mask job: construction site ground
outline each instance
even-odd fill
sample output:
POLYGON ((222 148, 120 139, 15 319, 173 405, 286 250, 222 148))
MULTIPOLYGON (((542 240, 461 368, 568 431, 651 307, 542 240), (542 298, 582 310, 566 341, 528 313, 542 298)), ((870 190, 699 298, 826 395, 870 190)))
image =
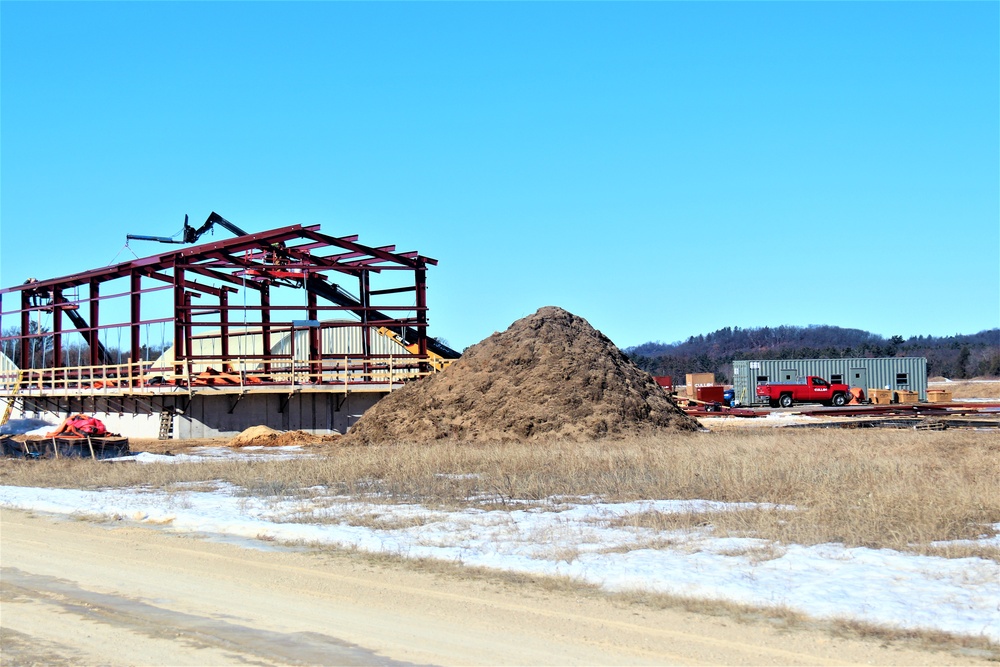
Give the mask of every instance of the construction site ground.
POLYGON ((920 428, 1000 428, 1000 400, 988 400, 930 404, 866 405, 854 405, 843 408, 833 408, 807 404, 786 408, 771 408, 737 409, 730 412, 725 409, 715 412, 696 411, 692 413, 704 427, 712 430, 725 429, 792 427, 874 427, 883 424, 899 427, 906 425, 920 428))
MULTIPOLYGON (((893 416, 881 415, 874 411, 869 415, 849 415, 825 414, 822 408, 810 405, 790 408, 758 408, 759 416, 752 418, 728 415, 724 412, 712 414, 698 414, 697 419, 701 426, 709 430, 729 430, 834 425, 856 424, 865 420, 892 420, 893 416)), ((133 452, 148 452, 157 454, 172 453, 177 454, 201 447, 235 447, 258 446, 308 445, 313 453, 325 450, 333 451, 340 447, 338 435, 313 436, 300 432, 267 434, 263 427, 254 427, 263 430, 255 434, 251 428, 236 438, 225 437, 188 439, 182 440, 130 439, 130 446, 133 452)), ((984 413, 978 417, 1000 424, 1000 401, 982 401, 984 413)), ((900 406, 899 412, 905 416, 908 406, 900 406)))
POLYGON ((399 664, 778 664, 839 665, 862 664, 987 664, 985 659, 833 636, 819 627, 801 626, 795 633, 766 621, 656 608, 498 575, 470 576, 446 565, 424 566, 356 554, 260 547, 252 549, 129 525, 102 525, 5 509, 2 513, 2 641, 4 665, 165 664, 175 665, 278 664, 394 665, 399 664))

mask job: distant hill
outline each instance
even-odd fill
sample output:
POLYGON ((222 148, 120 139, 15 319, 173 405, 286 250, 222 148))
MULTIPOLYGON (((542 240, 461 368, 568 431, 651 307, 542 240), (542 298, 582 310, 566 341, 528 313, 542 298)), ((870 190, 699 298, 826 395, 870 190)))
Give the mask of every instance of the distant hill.
POLYGON ((641 368, 654 375, 668 375, 682 379, 686 373, 714 372, 718 382, 732 382, 732 361, 740 359, 777 359, 912 356, 927 357, 929 375, 956 379, 981 376, 1000 377, 1000 329, 996 328, 969 335, 959 335, 944 337, 920 336, 903 339, 900 335, 887 338, 865 331, 826 325, 811 325, 807 327, 787 326, 742 329, 726 327, 705 335, 693 336, 684 341, 672 343, 650 342, 624 349, 625 353, 641 368))

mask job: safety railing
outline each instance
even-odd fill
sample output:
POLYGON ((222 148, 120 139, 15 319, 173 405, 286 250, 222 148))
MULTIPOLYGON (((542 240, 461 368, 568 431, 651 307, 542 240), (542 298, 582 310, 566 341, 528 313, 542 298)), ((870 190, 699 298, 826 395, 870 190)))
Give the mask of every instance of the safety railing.
POLYGON ((0 395, 33 395, 49 393, 91 394, 100 393, 159 393, 174 392, 181 388, 189 391, 201 387, 227 387, 245 390, 253 388, 286 387, 292 390, 308 386, 347 391, 363 388, 389 391, 405 383, 436 372, 426 361, 412 356, 382 356, 378 358, 362 358, 346 355, 313 361, 269 357, 266 361, 199 357, 177 361, 146 361, 112 365, 0 370, 0 395))
POLYGON ((118 389, 134 390, 145 386, 146 370, 153 362, 145 361, 136 363, 109 364, 94 366, 70 366, 49 368, 11 369, 0 370, 0 392, 9 393, 17 390, 21 393, 36 393, 40 391, 52 391, 118 389))

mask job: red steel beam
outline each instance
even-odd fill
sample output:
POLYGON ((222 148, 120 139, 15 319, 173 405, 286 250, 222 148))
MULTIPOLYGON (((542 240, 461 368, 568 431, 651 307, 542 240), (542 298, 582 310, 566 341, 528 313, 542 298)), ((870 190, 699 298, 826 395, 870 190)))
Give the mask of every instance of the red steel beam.
POLYGON ((419 269, 425 264, 437 265, 437 260, 420 257, 413 259, 396 254, 382 251, 377 248, 365 246, 354 242, 325 235, 315 230, 310 229, 305 232, 306 236, 317 241, 324 241, 330 245, 348 250, 364 253, 373 257, 379 258, 387 262, 401 264, 410 268, 419 269))
MULTIPOLYGON (((224 286, 217 288, 186 280, 185 285, 186 288, 206 293, 218 297, 223 291, 238 292, 235 288, 224 286)), ((145 268, 142 272, 145 276, 156 279, 168 284, 174 283, 174 278, 167 275, 153 271, 145 268)))

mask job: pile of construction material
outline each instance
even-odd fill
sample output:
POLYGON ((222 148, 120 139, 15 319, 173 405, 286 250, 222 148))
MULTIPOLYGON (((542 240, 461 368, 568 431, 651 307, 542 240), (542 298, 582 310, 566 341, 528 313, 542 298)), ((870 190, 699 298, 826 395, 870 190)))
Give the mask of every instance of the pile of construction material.
POLYGON ((49 424, 43 420, 31 419, 14 420, 20 424, 4 424, 1 431, 17 432, 17 435, 0 434, 0 453, 3 457, 27 459, 52 458, 89 458, 94 460, 120 457, 130 453, 129 440, 121 435, 108 432, 103 422, 90 414, 70 414, 53 430, 45 429, 44 435, 34 433, 34 426, 49 424))
POLYGON ((235 448, 250 447, 275 447, 317 444, 331 442, 338 440, 342 437, 337 433, 321 435, 312 434, 300 430, 286 431, 277 430, 263 425, 259 425, 248 428, 227 442, 227 446, 235 448))
POLYGON ((611 341, 582 318, 557 307, 545 307, 471 347, 444 372, 429 376, 390 394, 366 412, 345 437, 348 442, 370 444, 431 441, 443 439, 484 442, 558 440, 578 441, 699 430, 699 424, 677 407, 647 373, 638 368, 611 341))

